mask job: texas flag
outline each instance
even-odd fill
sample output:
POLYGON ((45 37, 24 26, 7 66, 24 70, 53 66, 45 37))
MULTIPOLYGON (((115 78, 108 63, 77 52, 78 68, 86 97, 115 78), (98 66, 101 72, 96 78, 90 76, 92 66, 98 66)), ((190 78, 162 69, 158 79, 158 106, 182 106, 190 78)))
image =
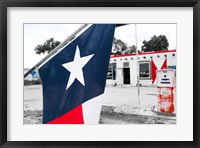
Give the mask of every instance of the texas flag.
POLYGON ((61 51, 55 56, 46 63, 39 69, 39 73, 42 81, 43 93, 43 124, 84 124, 83 104, 87 103, 90 100, 104 93, 108 67, 115 29, 115 25, 111 24, 96 24, 91 26, 69 44, 61 51))

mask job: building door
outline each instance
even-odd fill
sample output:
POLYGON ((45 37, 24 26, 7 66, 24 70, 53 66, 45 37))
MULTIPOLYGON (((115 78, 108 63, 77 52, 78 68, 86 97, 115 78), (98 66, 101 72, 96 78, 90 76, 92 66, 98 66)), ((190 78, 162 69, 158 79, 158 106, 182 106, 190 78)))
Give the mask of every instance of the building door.
POLYGON ((130 84, 130 68, 123 68, 123 72, 124 84, 130 84))

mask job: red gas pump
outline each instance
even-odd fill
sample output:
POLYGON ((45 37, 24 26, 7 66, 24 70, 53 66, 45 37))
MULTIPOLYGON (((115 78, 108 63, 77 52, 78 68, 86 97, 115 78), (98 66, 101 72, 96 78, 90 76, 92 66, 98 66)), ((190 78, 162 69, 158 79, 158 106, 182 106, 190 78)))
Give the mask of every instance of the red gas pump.
POLYGON ((175 82, 175 71, 170 69, 167 69, 163 70, 158 70, 157 73, 157 79, 158 97, 158 108, 159 112, 164 113, 174 113, 175 110, 174 106, 175 96, 174 98, 175 82))

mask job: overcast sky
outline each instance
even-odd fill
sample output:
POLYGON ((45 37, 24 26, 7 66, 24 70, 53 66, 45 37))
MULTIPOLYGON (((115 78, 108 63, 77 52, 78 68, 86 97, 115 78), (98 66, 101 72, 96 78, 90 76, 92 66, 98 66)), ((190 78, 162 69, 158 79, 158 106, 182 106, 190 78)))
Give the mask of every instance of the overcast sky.
MULTIPOLYGON (((47 54, 40 54, 42 55, 35 54, 34 48, 38 45, 44 43, 47 39, 52 38, 57 41, 61 41, 61 42, 65 39, 83 24, 24 24, 24 68, 31 68, 43 58, 47 54)), ((137 35, 137 45, 139 50, 141 50, 142 43, 143 39, 148 41, 153 35, 164 35, 167 37, 169 44, 169 50, 170 50, 176 49, 176 24, 138 24, 136 25, 137 35)), ((126 25, 121 27, 117 27, 115 31, 115 38, 120 39, 126 43, 130 46, 135 44, 135 24, 130 24, 132 25, 126 25)))

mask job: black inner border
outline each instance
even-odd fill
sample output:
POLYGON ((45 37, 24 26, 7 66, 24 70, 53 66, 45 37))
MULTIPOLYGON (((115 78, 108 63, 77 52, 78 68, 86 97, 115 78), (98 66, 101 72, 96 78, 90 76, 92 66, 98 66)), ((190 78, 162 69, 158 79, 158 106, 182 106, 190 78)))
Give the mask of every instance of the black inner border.
MULTIPOLYGON (((200 106, 199 101, 199 91, 198 93, 199 85, 199 81, 198 76, 200 72, 199 64, 200 60, 197 58, 200 57, 199 49, 200 37, 199 38, 200 32, 200 0, 0 0, 0 146, 5 148, 12 147, 51 147, 88 147, 171 147, 169 148, 178 147, 200 147, 199 126, 199 121, 200 109, 197 107, 200 106), (7 8, 9 7, 193 7, 193 109, 193 141, 189 142, 190 141, 140 141, 129 141, 125 142, 119 141, 84 141, 86 142, 78 141, 68 141, 64 142, 46 141, 7 141, 7 8)), ((188 49, 189 52, 192 49, 188 49)), ((191 97, 187 99, 192 99, 191 97)))

